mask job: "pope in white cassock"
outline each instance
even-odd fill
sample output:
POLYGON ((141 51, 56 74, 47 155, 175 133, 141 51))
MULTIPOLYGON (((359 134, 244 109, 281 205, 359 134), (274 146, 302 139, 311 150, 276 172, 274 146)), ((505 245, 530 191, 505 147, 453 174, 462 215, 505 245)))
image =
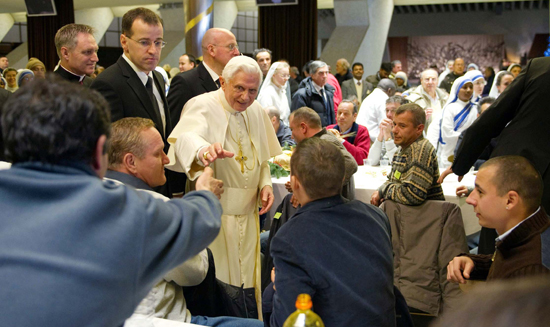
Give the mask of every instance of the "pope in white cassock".
POLYGON ((185 105, 179 122, 170 135, 168 140, 171 145, 169 151, 170 169, 186 173, 190 180, 195 180, 202 172, 205 166, 210 166, 214 171, 215 177, 224 182, 224 191, 220 200, 223 208, 222 225, 219 235, 209 247, 213 253, 216 269, 216 277, 225 283, 246 288, 254 287, 259 316, 261 320, 261 298, 259 226, 259 215, 268 212, 274 201, 269 165, 267 161, 272 157, 282 152, 269 118, 259 103, 255 100, 263 75, 256 61, 246 56, 238 56, 231 59, 226 65, 220 78, 221 89, 194 97, 185 105))

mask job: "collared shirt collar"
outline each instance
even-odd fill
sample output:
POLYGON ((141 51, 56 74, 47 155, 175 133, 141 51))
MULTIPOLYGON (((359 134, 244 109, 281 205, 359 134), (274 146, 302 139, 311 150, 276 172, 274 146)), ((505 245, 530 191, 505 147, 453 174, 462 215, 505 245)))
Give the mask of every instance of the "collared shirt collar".
POLYGON ((83 80, 86 76, 85 74, 83 75, 78 75, 72 72, 69 69, 65 68, 62 64, 58 65, 67 72, 79 78, 79 82, 82 82, 83 80))
POLYGON ((149 72, 148 74, 140 70, 124 53, 122 56, 130 66, 136 73, 144 85, 146 85, 148 78, 149 77, 153 78, 152 72, 149 72))
POLYGON ((203 61, 202 63, 207 71, 210 75, 214 82, 218 80, 220 76, 214 71, 203 61))
POLYGON ((524 222, 532 217, 540 211, 541 207, 539 207, 536 211, 525 219, 520 222, 516 225, 501 235, 496 238, 496 242, 501 242, 515 229, 524 222))
POLYGON ((353 124, 352 124, 349 129, 343 132, 340 133, 343 135, 350 133, 353 127, 353 124))
POLYGON ((358 82, 361 82, 361 84, 364 83, 360 80, 356 80, 358 79, 353 78, 354 83, 356 86, 358 82))
POLYGON ((318 93, 320 94, 320 90, 325 88, 318 85, 312 80, 311 81, 313 86, 317 92, 318 93))

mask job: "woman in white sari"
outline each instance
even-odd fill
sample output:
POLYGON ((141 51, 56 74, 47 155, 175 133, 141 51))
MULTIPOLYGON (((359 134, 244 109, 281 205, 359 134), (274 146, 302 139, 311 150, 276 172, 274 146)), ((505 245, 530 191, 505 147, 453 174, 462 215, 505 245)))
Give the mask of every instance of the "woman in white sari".
POLYGON ((474 94, 472 100, 472 102, 477 104, 482 97, 483 90, 486 83, 485 79, 482 73, 478 70, 471 70, 466 72, 465 76, 471 80, 473 84, 474 94))
POLYGON ((439 142, 440 151, 439 158, 440 168, 446 168, 451 165, 454 158, 454 152, 458 138, 462 132, 468 128, 477 118, 477 110, 475 104, 471 101, 473 97, 473 85, 472 80, 465 76, 457 78, 453 84, 448 102, 444 107, 440 123, 439 142))
POLYGON ((280 111, 281 120, 288 126, 288 119, 290 114, 290 110, 288 100, 286 93, 286 84, 290 78, 289 71, 289 65, 284 62, 274 62, 271 66, 265 79, 261 87, 257 100, 263 107, 274 106, 280 111))

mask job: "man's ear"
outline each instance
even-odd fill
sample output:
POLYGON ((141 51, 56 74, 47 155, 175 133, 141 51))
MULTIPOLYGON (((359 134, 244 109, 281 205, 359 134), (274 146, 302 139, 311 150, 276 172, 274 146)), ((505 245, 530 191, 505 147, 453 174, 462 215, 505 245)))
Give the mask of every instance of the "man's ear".
POLYGON ((508 208, 510 210, 519 205, 520 199, 519 194, 515 191, 514 190, 510 190, 507 194, 506 204, 507 210, 508 208))
POLYGON ((293 191, 294 192, 302 187, 295 175, 291 175, 290 178, 290 184, 293 191))
POLYGON ((126 50, 127 46, 127 42, 126 35, 122 34, 120 36, 120 40, 121 46, 123 49, 123 51, 126 50))
POLYGON ((106 157, 105 148, 107 140, 106 135, 101 135, 96 143, 93 155, 92 164, 92 168, 101 179, 107 169, 108 162, 105 157, 106 157))
POLYGON ((62 58, 66 60, 68 60, 68 56, 69 50, 65 47, 61 47, 60 51, 61 55, 62 58))
POLYGON ((125 167, 128 172, 135 176, 137 173, 137 164, 135 155, 131 153, 126 153, 123 157, 122 161, 122 165, 125 167))
POLYGON ((417 132, 418 130, 419 134, 422 134, 423 130, 424 132, 425 125, 423 124, 419 124, 417 127, 417 132))

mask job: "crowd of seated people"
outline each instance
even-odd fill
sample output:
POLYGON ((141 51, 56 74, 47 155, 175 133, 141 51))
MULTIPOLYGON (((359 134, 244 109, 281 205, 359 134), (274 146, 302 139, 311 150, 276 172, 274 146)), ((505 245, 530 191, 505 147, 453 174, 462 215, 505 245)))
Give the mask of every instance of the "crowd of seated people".
POLYGON ((189 52, 179 58, 179 68, 159 67, 161 52, 165 45, 163 19, 147 8, 134 8, 124 14, 121 24, 122 55, 111 67, 98 67, 98 47, 92 26, 68 23, 57 31, 54 43, 60 63, 49 73, 41 59, 32 57, 23 67, 11 67, 7 57, 0 55, 0 211, 0 289, 1 314, 8 326, 32 326, 46 322, 59 326, 116 326, 138 324, 153 317, 206 326, 281 326, 292 311, 298 293, 309 293, 314 309, 329 326, 411 326, 406 303, 394 283, 392 235, 387 215, 377 207, 387 200, 415 208, 429 201, 446 201, 441 184, 449 174, 465 175, 473 165, 478 170, 475 184, 456 190, 474 208, 482 228, 478 253, 456 253, 443 278, 459 284, 471 279, 494 280, 550 274, 547 250, 550 246, 550 221, 545 211, 550 209, 550 154, 541 134, 550 129, 542 90, 550 78, 550 60, 536 58, 523 67, 515 63, 496 73, 456 57, 449 61, 443 72, 424 66, 417 86, 398 60, 382 64, 377 72, 364 78, 364 63, 338 59, 333 76, 328 62, 319 59, 308 62, 302 70, 272 55, 270 49, 258 49, 250 56, 242 55, 233 32, 220 28, 209 28, 201 41, 202 62, 189 52), (377 166, 387 158, 391 167, 385 183, 377 184, 368 204, 356 199, 354 176, 364 165, 377 166), (277 200, 273 188, 269 160, 293 146, 287 196, 277 200), (260 252, 260 216, 268 214, 273 206, 291 207, 275 231, 262 234, 268 253, 260 252), (265 272, 273 277, 268 287, 262 287, 265 272))

